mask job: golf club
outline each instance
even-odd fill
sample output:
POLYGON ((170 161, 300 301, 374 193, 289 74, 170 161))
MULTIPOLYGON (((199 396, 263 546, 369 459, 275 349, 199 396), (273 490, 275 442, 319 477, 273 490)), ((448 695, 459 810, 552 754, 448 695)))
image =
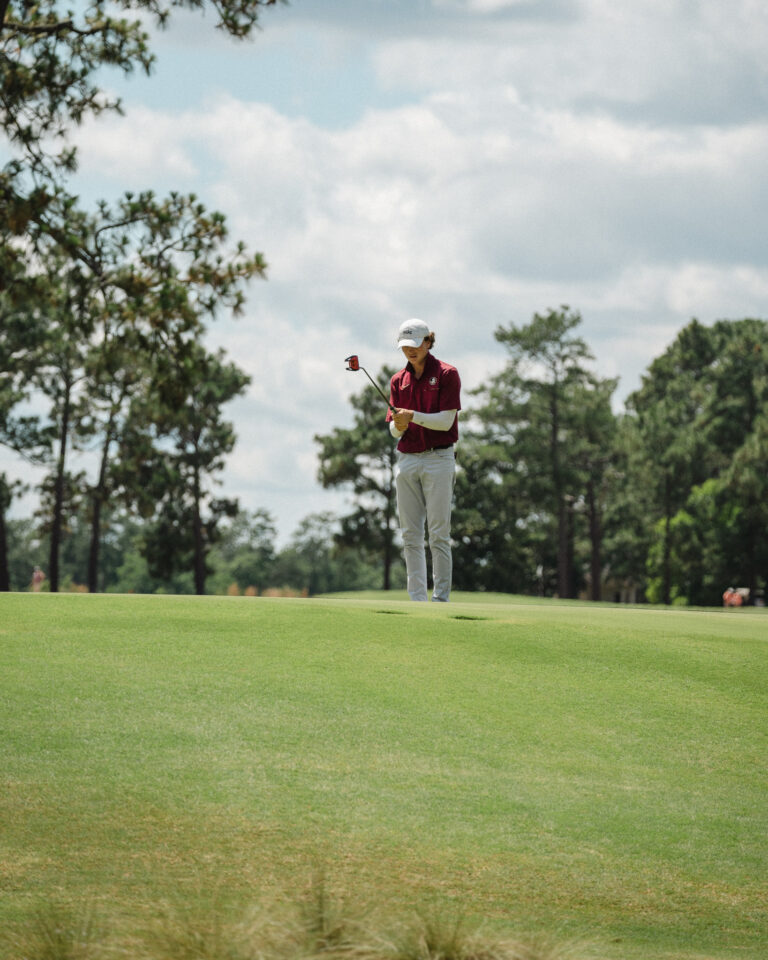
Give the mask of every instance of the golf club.
POLYGON ((373 379, 365 368, 360 365, 358 355, 352 355, 344 359, 347 364, 347 370, 351 372, 356 372, 362 370, 366 375, 371 383, 393 413, 395 412, 395 408, 389 401, 380 388, 373 379))

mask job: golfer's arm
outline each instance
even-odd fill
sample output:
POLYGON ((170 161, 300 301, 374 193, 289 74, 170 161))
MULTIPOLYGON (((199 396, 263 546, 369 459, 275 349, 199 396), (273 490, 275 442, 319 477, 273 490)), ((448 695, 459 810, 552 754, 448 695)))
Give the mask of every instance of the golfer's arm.
MULTIPOLYGON (((457 413, 457 409, 438 411, 437 413, 423 413, 414 411, 412 421, 417 424, 426 428, 438 431, 447 431, 452 427, 457 413)), ((394 439, 398 439, 404 435, 405 431, 399 431, 395 425, 394 421, 390 421, 390 432, 394 439)))
POLYGON ((434 413, 423 413, 414 411, 413 418, 413 422, 421 426, 432 430, 443 431, 447 431, 452 427, 457 413, 457 409, 445 410, 434 413))

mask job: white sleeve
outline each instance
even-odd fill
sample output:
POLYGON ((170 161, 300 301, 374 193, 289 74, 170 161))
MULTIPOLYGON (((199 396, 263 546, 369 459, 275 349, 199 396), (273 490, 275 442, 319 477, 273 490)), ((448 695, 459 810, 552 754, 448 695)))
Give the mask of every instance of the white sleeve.
POLYGON ((391 420, 389 423, 390 432, 393 438, 398 439, 404 435, 405 431, 399 431, 395 425, 394 420, 391 420))
POLYGON ((457 413, 457 409, 439 411, 436 413, 428 413, 414 412, 413 418, 413 422, 429 429, 440 431, 448 431, 452 426, 457 413))

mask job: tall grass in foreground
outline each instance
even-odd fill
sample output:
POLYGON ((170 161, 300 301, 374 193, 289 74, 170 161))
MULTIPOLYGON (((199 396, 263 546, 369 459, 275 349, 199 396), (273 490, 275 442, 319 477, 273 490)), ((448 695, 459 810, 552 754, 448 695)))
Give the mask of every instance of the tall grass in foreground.
MULTIPOLYGON (((768 745, 768 617, 758 611, 667 611, 580 604, 520 603, 497 597, 442 605, 414 605, 380 596, 349 600, 15 595, 0 597, 0 924, 27 928, 40 904, 91 905, 124 955, 146 949, 137 932, 157 925, 168 934, 186 916, 190 948, 229 956, 249 903, 271 903, 275 919, 317 864, 325 869, 335 889, 375 908, 355 934, 354 945, 417 943, 425 958, 447 950, 457 918, 466 918, 457 935, 480 928, 491 942, 509 942, 508 931, 547 931, 557 942, 591 942, 580 954, 613 960, 752 960, 768 955, 768 811, 765 798, 768 745), (433 934, 389 933, 391 919, 411 916, 446 917, 433 934)), ((338 939, 333 925, 315 931, 315 946, 338 939)), ((304 950, 272 926, 281 950, 304 950)), ((334 912, 299 898, 310 915, 334 912)))
POLYGON ((576 945, 555 942, 541 935, 523 941, 483 933, 476 927, 468 927, 463 920, 439 915, 414 915, 411 919, 387 926, 373 925, 364 916, 349 912, 348 905, 332 897, 322 879, 314 884, 291 912, 283 906, 251 911, 243 916, 229 918, 218 912, 202 916, 182 907, 169 907, 154 925, 134 934, 129 945, 111 940, 109 930, 96 924, 91 910, 81 913, 52 905, 38 911, 32 920, 9 927, 0 938, 0 955, 11 960, 116 960, 127 953, 135 960, 580 960, 576 945))

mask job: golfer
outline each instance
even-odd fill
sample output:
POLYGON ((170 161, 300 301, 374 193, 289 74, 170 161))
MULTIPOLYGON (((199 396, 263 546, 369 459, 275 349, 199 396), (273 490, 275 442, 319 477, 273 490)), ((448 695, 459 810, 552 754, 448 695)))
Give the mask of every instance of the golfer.
POLYGON ((395 475, 399 521, 403 538, 409 597, 415 601, 427 601, 427 576, 425 546, 425 522, 427 529, 433 569, 433 601, 445 602, 449 600, 452 581, 452 560, 450 539, 451 507, 455 475, 455 445, 458 439, 458 412, 460 408, 460 378, 457 369, 435 358, 431 352, 436 336, 421 319, 410 319, 399 327, 397 342, 407 361, 406 366, 391 378, 390 401, 395 410, 387 413, 391 435, 397 439, 398 460, 395 475))

